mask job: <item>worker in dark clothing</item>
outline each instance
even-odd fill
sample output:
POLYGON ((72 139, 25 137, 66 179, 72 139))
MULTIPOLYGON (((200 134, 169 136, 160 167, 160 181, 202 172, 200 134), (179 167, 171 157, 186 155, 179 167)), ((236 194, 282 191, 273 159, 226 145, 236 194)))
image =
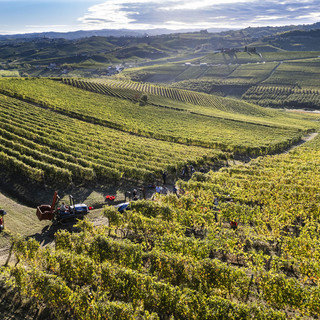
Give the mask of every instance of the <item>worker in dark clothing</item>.
POLYGON ((165 186, 166 182, 167 175, 166 171, 163 171, 162 178, 163 176, 163 183, 165 186))
MULTIPOLYGON (((141 193, 143 199, 146 200, 146 191, 144 186, 142 185, 139 189, 141 193)), ((141 199, 141 196, 140 197, 141 199)))
POLYGON ((127 197, 129 202, 130 200, 131 202, 132 196, 130 191, 126 191, 125 194, 125 202, 127 202, 127 197))
POLYGON ((176 186, 174 184, 173 188, 173 192, 177 197, 178 195, 178 190, 176 186))
POLYGON ((132 193, 132 200, 134 201, 138 200, 138 194, 136 189, 134 189, 132 193))
POLYGON ((188 177, 189 175, 189 170, 187 164, 185 167, 185 176, 188 177))

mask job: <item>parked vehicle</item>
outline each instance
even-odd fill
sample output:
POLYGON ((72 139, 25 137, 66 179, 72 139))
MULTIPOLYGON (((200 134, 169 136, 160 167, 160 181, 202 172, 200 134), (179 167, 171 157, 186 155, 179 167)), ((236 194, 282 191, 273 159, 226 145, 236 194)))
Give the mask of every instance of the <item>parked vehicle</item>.
POLYGON ((75 204, 75 201, 72 195, 69 196, 70 204, 66 206, 63 202, 60 206, 59 204, 60 198, 57 192, 55 192, 53 198, 51 205, 47 204, 43 204, 37 207, 36 215, 40 221, 45 220, 50 220, 54 222, 61 222, 67 220, 78 219, 82 218, 89 213, 92 208, 83 203, 79 204, 75 204))
POLYGON ((0 209, 0 232, 3 231, 4 227, 4 215, 5 215, 7 214, 5 210, 4 209, 0 209))

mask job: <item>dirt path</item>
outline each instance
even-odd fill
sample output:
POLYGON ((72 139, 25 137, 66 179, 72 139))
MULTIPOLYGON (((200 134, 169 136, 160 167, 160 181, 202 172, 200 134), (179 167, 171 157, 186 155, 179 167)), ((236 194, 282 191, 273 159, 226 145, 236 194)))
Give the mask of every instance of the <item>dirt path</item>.
POLYGON ((284 154, 288 153, 292 150, 300 146, 305 143, 314 139, 318 134, 318 132, 314 132, 307 136, 303 137, 302 138, 299 142, 299 143, 296 144, 290 147, 290 148, 283 152, 284 154))
POLYGON ((3 266, 6 262, 9 254, 10 246, 8 245, 2 248, 0 248, 0 266, 3 266))
POLYGON ((256 83, 256 85, 259 85, 270 78, 275 72, 282 63, 283 62, 279 62, 270 72, 264 79, 256 83))

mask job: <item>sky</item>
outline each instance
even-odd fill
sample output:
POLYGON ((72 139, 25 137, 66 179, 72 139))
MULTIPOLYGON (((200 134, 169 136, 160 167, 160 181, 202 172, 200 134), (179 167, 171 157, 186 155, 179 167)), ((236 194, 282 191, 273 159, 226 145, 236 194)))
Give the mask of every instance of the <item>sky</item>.
POLYGON ((165 28, 173 30, 188 29, 202 29, 219 28, 236 29, 248 27, 311 24, 320 21, 320 0, 204 0, 91 0, 0 0, 0 34, 6 34, 44 32, 52 31, 65 32, 80 30, 122 29, 145 30, 159 28, 165 28))

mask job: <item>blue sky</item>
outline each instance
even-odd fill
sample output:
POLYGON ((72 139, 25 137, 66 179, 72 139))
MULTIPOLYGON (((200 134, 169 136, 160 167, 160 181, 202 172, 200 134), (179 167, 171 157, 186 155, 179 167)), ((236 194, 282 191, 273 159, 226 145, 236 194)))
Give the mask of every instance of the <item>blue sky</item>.
POLYGON ((139 29, 166 28, 174 30, 196 28, 200 29, 219 28, 239 28, 261 26, 277 26, 291 24, 310 24, 320 21, 320 0, 245 0, 241 1, 237 0, 110 0, 106 1, 100 0, 30 0, 0 0, 0 34, 27 33, 33 32, 56 31, 63 32, 81 30, 112 29, 139 29))

